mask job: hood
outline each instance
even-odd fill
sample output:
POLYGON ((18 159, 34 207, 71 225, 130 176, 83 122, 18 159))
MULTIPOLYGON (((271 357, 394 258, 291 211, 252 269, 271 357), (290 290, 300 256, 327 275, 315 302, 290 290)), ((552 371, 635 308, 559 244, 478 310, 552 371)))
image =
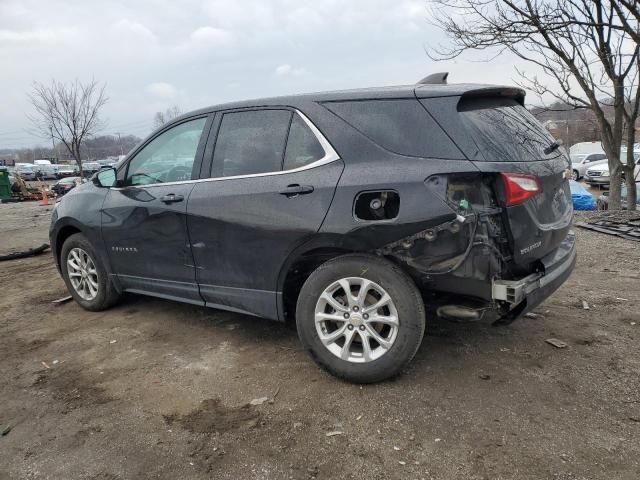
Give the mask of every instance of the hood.
POLYGON ((587 168, 587 172, 592 171, 596 171, 601 172, 604 174, 608 174, 609 172, 609 168, 608 163, 604 163, 600 164, 587 168))

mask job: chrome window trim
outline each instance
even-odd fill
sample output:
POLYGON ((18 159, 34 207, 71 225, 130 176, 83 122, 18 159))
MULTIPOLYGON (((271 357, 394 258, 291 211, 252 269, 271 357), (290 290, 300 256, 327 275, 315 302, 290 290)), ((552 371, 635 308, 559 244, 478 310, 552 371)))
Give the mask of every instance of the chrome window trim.
POLYGON ((340 159, 340 157, 325 137, 320 131, 302 112, 297 109, 292 109, 295 114, 299 115, 315 136, 326 154, 320 159, 307 165, 293 169, 234 176, 208 178, 162 183, 157 183, 146 185, 134 185, 122 187, 112 187, 113 190, 121 190, 129 188, 145 188, 187 184, 230 180, 271 176, 300 172, 321 166, 335 161, 340 159))

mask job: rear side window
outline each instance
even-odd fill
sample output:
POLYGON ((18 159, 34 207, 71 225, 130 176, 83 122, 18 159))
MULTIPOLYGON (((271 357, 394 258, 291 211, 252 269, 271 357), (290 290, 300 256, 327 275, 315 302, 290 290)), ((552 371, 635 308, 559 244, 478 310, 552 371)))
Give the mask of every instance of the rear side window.
POLYGON ((291 120, 292 112, 285 110, 256 110, 254 111, 230 112, 223 115, 215 147, 213 162, 216 170, 221 169, 221 175, 225 177, 280 171, 283 161, 286 141, 291 120))
POLYGON ((476 145, 487 161, 507 162, 522 161, 531 161, 554 158, 562 154, 559 148, 549 154, 544 154, 544 149, 555 141, 551 135, 537 119, 515 100, 507 98, 471 98, 461 100, 458 106, 458 110, 467 133, 472 137, 476 145))
POLYGON ((305 166, 323 158, 325 153, 323 148, 315 135, 300 116, 296 114, 293 118, 290 129, 287 143, 283 169, 286 170, 298 168, 305 166))
POLYGON ((416 99, 394 99, 392 100, 374 100, 335 102, 328 102, 323 105, 369 138, 385 149, 397 154, 421 157, 448 158, 462 158, 461 153, 436 122, 431 117, 416 99))

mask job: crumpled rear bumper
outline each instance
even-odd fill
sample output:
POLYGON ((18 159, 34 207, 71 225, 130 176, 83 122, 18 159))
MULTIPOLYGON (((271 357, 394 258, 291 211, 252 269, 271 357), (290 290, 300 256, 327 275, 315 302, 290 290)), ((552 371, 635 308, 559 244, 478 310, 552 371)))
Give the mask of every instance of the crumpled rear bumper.
POLYGON ((493 280, 492 285, 492 297, 494 301, 502 301, 512 305, 511 311, 517 316, 524 314, 538 306, 565 282, 574 269, 577 257, 575 235, 571 230, 558 249, 541 259, 544 270, 516 280, 493 280))

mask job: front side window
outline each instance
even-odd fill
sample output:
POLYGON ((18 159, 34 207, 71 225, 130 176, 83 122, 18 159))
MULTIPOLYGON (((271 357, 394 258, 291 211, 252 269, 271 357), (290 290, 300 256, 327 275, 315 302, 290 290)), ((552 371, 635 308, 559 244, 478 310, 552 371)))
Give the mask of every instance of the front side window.
POLYGON ((131 161, 128 166, 126 181, 126 185, 145 185, 190 180, 192 176, 192 171, 198 145, 206 122, 206 118, 200 118, 182 123, 162 133, 143 148, 131 161))
POLYGON ((213 162, 216 170, 224 177, 274 172, 281 170, 285 151, 285 146, 292 115, 289 110, 263 110, 232 112, 223 115, 215 147, 213 162))

